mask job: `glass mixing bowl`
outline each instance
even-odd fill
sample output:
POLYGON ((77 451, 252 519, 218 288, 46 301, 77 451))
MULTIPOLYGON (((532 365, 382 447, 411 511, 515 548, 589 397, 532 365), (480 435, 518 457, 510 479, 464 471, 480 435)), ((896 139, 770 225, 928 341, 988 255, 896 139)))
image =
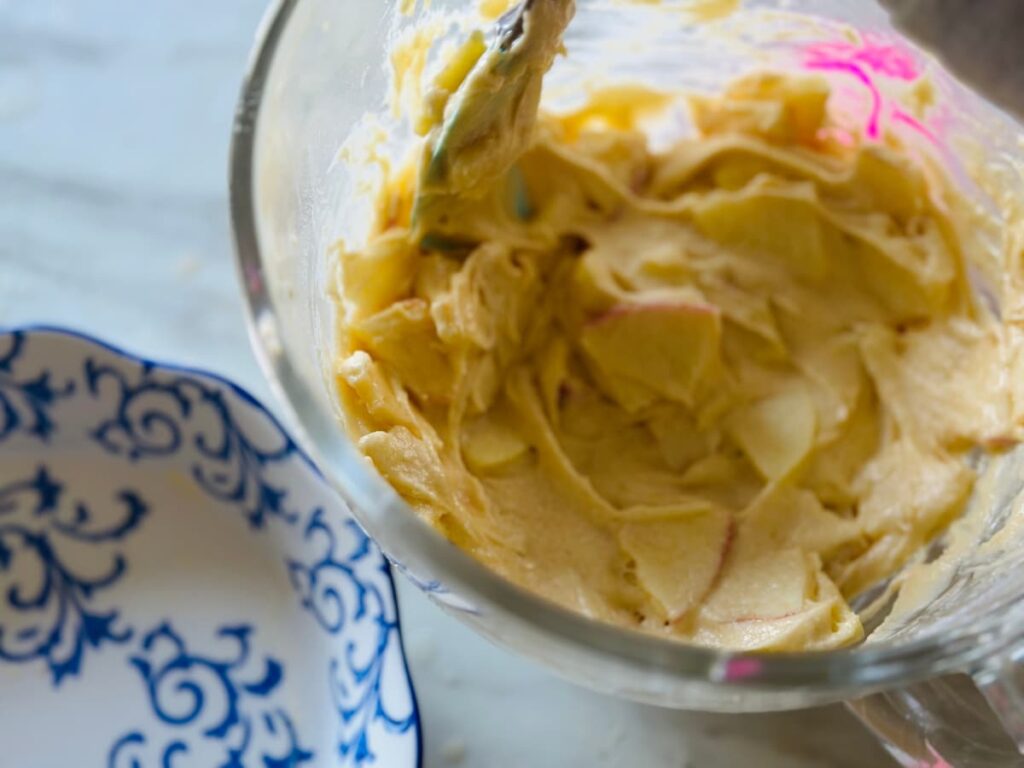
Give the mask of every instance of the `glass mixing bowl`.
MULTIPOLYGON (((440 604, 492 641, 540 661, 572 681, 616 695, 669 707, 726 712, 783 710, 844 700, 885 742, 904 766, 1010 766, 1024 763, 1016 745, 1024 743, 1024 675, 1018 661, 1024 649, 1024 551, 1016 524, 1024 480, 1024 454, 1010 453, 994 473, 972 547, 945 569, 945 578, 927 602, 857 647, 822 654, 739 654, 696 648, 593 621, 523 591, 478 564, 422 522, 361 456, 344 431, 330 376, 335 318, 325 279, 329 248, 339 236, 365 228, 370 205, 348 166, 338 161, 339 148, 366 113, 384 113, 388 91, 388 44, 416 18, 399 14, 399 0, 280 0, 264 18, 238 110, 231 161, 231 200, 240 274, 248 301, 253 340, 275 391, 298 425, 298 435, 394 565, 440 604)), ((726 0, 664 0, 676 11, 613 0, 578 0, 579 11, 566 43, 570 54, 552 70, 549 91, 570 98, 584 73, 614 79, 642 78, 677 88, 712 89, 751 68, 815 70, 835 80, 837 110, 868 132, 903 131, 947 165, 959 184, 990 216, 1020 222, 1024 183, 1016 165, 1024 156, 1019 126, 946 75, 938 64, 895 33, 876 3, 835 0, 747 1, 733 14, 708 22, 732 4, 726 0), (923 76, 933 85, 917 88, 923 76)), ((469 8, 469 0, 434 0, 431 12, 469 8)), ((1021 268, 1008 258, 1006 270, 1021 268)))

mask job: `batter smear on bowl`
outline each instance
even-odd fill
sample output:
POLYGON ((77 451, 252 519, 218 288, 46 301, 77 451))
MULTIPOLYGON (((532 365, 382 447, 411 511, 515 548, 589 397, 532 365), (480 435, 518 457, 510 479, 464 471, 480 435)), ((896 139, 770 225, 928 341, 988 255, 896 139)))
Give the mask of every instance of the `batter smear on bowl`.
POLYGON ((690 99, 696 134, 664 151, 652 150, 640 118, 657 100, 641 89, 593 99, 575 113, 537 114, 541 77, 558 51, 558 36, 542 36, 529 17, 520 40, 515 100, 482 93, 486 70, 511 56, 473 38, 454 55, 427 99, 419 127, 425 135, 414 161, 389 173, 367 245, 337 250, 336 296, 339 312, 338 388, 348 428, 369 460, 415 510, 456 544, 510 580, 587 615, 708 646, 772 650, 828 649, 855 643, 864 631, 849 601, 903 568, 962 511, 976 477, 969 459, 1012 442, 1005 330, 967 281, 972 242, 958 213, 962 204, 941 173, 890 138, 833 141, 825 79, 761 73, 740 79, 719 96, 690 99))

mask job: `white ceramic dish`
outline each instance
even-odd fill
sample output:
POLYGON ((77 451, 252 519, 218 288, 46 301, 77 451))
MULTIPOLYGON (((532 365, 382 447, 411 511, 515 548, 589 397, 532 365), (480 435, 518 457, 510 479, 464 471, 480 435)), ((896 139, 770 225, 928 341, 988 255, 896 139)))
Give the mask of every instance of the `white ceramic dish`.
POLYGON ((387 563, 347 513, 347 509, 270 414, 246 392, 215 376, 142 360, 80 335, 51 329, 0 332, 0 765, 12 768, 64 768, 81 765, 121 768, 290 768, 294 766, 418 766, 422 751, 416 701, 404 659, 393 584, 387 563))

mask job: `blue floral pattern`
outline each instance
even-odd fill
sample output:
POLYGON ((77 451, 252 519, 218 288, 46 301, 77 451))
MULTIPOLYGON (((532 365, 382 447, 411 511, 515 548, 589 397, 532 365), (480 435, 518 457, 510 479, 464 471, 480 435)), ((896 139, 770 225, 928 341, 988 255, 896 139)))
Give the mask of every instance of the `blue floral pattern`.
POLYGON ((116 403, 114 413, 95 428, 92 436, 104 450, 136 461, 177 455, 184 452, 192 457, 189 469, 198 486, 218 500, 238 506, 254 528, 263 527, 269 517, 278 517, 294 523, 299 516, 285 507, 287 492, 269 477, 270 468, 295 456, 298 447, 281 431, 263 436, 271 445, 265 446, 242 427, 219 389, 207 386, 193 378, 157 376, 149 365, 144 367, 138 376, 127 376, 120 367, 100 364, 90 359, 85 363, 85 381, 90 393, 99 398, 110 386, 116 403))
POLYGON ((16 374, 15 366, 23 352, 26 338, 23 333, 16 332, 0 336, 0 442, 19 432, 29 435, 44 441, 48 440, 56 426, 49 410, 57 400, 72 394, 73 384, 69 382, 61 386, 54 386, 51 375, 48 371, 36 372, 23 377, 16 374))
POLYGON ((222 627, 217 635, 230 646, 230 652, 217 657, 189 651, 185 641, 167 621, 143 637, 140 654, 130 659, 141 677, 154 715, 173 734, 161 742, 151 739, 141 730, 131 731, 117 740, 109 752, 108 768, 138 768, 143 765, 158 765, 173 768, 177 759, 190 754, 202 743, 205 756, 211 754, 209 747, 215 745, 220 756, 216 768, 244 768, 258 763, 267 768, 293 768, 313 760, 314 754, 301 746, 294 723, 285 711, 270 702, 283 679, 284 670, 280 662, 268 656, 254 671, 250 671, 252 626, 244 625, 222 627))
POLYGON ((68 500, 64 486, 41 465, 33 476, 0 487, 0 585, 5 585, 6 607, 0 614, 0 661, 23 663, 43 659, 48 664, 54 685, 59 685, 66 676, 79 673, 86 647, 98 648, 104 643, 123 643, 131 637, 130 628, 118 628, 118 610, 95 607, 93 600, 124 576, 128 565, 114 545, 138 527, 147 511, 147 504, 132 490, 121 490, 113 505, 97 514, 84 502, 68 500), (104 548, 103 565, 97 569, 93 553, 88 567, 76 565, 67 553, 76 543, 104 548))
MULTIPOLYGON (((123 731, 83 735, 111 768, 207 768, 410 765, 420 751, 418 712, 402 653, 395 597, 388 564, 292 440, 261 405, 243 391, 215 377, 138 360, 93 341, 57 330, 0 333, 0 671, 37 686, 33 664, 46 671, 58 703, 80 696, 127 713, 123 731), (241 553, 279 548, 278 586, 290 583, 298 599, 248 622, 222 623, 213 637, 208 623, 190 618, 191 602, 202 593, 179 594, 169 581, 153 615, 153 601, 131 584, 152 584, 194 538, 177 538, 173 489, 182 481, 187 505, 203 498, 219 518, 211 530, 213 551, 241 553), (272 654, 252 650, 257 627, 286 616, 312 645, 276 640, 272 654), (183 613, 156 625, 166 600, 183 613), (234 540, 261 533, 268 538, 257 548, 234 540)), ((36 745, 5 738, 4 756, 36 755, 36 745)), ((76 752, 73 761, 96 762, 76 752)))
POLYGON ((386 564, 375 560, 371 542, 354 520, 330 521, 322 509, 316 509, 304 530, 307 542, 319 542, 319 557, 308 563, 291 560, 289 565, 292 581, 300 595, 302 604, 325 630, 333 634, 341 633, 349 622, 371 620, 377 632, 368 642, 349 644, 343 657, 333 659, 330 668, 331 694, 340 719, 339 754, 351 764, 360 766, 375 760, 370 732, 376 727, 394 733, 405 733, 416 725, 415 707, 411 700, 397 703, 402 711, 396 714, 384 697, 383 677, 389 648, 398 643, 398 622, 386 564), (370 575, 365 572, 364 565, 370 565, 370 575))

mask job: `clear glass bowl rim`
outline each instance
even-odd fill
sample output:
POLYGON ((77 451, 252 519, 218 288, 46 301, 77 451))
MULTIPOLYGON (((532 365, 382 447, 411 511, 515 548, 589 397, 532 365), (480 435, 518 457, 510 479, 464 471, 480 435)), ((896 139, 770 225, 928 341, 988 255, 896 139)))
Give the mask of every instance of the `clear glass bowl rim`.
POLYGON ((414 549, 431 563, 435 575, 455 589, 525 622, 542 635, 560 643, 647 674, 653 671, 680 685, 704 683, 767 693, 812 688, 814 702, 836 701, 905 685, 940 675, 974 671, 1009 652, 1024 636, 1024 608, 1024 601, 991 609, 983 619, 940 636, 930 635, 897 644, 864 645, 827 652, 785 653, 739 653, 695 647, 587 618, 517 587, 455 548, 404 504, 382 479, 360 462, 346 461, 342 471, 339 459, 355 451, 331 413, 324 412, 293 362, 294 351, 266 339, 281 339, 280 326, 263 270, 255 200, 256 138, 265 87, 290 18, 301 0, 275 0, 269 6, 255 38, 236 111, 230 150, 230 203, 237 269, 246 304, 250 337, 265 376, 321 470, 350 503, 359 522, 376 533, 375 539, 387 556, 393 558, 387 537, 380 535, 380 526, 368 525, 369 509, 381 517, 406 516, 395 529, 405 537, 404 547, 414 549), (753 671, 739 676, 729 672, 738 667, 753 671))

